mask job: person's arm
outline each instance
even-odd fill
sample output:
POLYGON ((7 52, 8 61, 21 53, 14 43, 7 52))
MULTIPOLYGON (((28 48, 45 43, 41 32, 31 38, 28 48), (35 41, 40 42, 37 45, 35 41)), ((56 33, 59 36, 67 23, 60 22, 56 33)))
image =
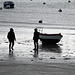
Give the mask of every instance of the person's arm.
POLYGON ((34 33, 33 35, 33 41, 34 39, 34 33))
POLYGON ((9 33, 8 31, 7 38, 8 40, 9 38, 9 33))

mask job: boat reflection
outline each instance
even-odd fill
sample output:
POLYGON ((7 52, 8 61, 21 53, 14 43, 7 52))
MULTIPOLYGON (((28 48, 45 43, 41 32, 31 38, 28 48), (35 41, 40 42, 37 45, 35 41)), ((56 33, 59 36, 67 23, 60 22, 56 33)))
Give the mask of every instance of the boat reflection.
POLYGON ((48 52, 61 53, 62 52, 60 46, 58 44, 50 45, 46 44, 48 45, 45 44, 41 44, 40 47, 41 51, 48 52))

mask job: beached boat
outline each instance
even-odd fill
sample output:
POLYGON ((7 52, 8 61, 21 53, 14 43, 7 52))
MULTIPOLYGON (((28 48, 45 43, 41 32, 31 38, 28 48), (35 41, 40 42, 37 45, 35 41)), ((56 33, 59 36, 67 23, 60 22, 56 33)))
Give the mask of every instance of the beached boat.
POLYGON ((61 33, 57 34, 51 34, 39 33, 39 38, 42 42, 42 44, 54 44, 58 43, 61 39, 62 37, 61 33))

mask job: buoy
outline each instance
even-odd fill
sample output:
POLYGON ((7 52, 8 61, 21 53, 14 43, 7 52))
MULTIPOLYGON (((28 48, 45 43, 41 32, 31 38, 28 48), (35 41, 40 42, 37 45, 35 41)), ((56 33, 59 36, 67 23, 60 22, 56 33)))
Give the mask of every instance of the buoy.
POLYGON ((69 0, 68 3, 72 2, 69 0))
POLYGON ((42 20, 39 20, 39 23, 42 23, 42 20))
POLYGON ((44 1, 43 4, 46 4, 44 1))
POLYGON ((59 8, 58 12, 62 12, 61 8, 60 10, 59 8))

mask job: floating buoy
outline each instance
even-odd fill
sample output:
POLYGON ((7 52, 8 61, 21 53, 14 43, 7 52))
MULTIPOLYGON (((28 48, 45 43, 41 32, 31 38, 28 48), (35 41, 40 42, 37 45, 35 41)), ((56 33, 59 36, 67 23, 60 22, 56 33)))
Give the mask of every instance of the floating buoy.
POLYGON ((42 20, 39 20, 39 23, 42 23, 42 20))
POLYGON ((72 2, 69 0, 68 3, 72 2))
POLYGON ((59 8, 58 12, 62 12, 61 8, 60 10, 59 8))
POLYGON ((44 1, 43 4, 46 4, 44 1))

